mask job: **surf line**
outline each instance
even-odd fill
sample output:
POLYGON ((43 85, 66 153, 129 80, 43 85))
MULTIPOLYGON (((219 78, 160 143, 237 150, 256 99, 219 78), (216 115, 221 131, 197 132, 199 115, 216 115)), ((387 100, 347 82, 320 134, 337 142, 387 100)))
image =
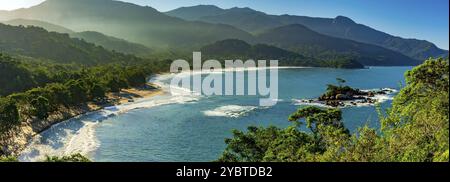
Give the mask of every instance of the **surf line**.
POLYGON ((194 95, 204 95, 208 96, 217 95, 224 95, 228 96, 233 95, 245 96, 245 71, 236 71, 242 69, 247 71, 248 76, 247 87, 247 95, 267 97, 269 98, 261 98, 259 104, 261 106, 274 106, 278 101, 278 60, 270 60, 269 73, 270 71, 270 78, 267 78, 267 60, 258 60, 258 65, 254 60, 250 59, 244 62, 238 59, 234 60, 225 60, 225 70, 231 70, 221 74, 224 70, 221 63, 217 60, 211 59, 202 63, 201 56, 201 52, 193 52, 193 71, 190 65, 186 60, 180 59, 173 61, 170 68, 171 73, 176 74, 172 79, 170 85, 171 95, 180 95, 175 91, 180 89, 180 87, 191 90, 193 92, 184 92, 181 94, 194 95), (223 89, 223 76, 225 76, 225 84, 223 89), (202 80, 202 74, 207 74, 207 76, 202 80), (269 81, 269 86, 267 85, 267 81, 269 81))

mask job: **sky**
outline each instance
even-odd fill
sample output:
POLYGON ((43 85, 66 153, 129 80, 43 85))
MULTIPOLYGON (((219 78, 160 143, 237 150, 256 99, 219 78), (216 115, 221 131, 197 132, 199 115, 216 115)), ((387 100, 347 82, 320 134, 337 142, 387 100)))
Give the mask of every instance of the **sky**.
MULTIPOLYGON (((270 14, 274 14, 278 15, 283 14, 298 15, 333 18, 339 15, 347 16, 357 22, 387 33, 405 38, 415 38, 429 41, 435 43, 438 47, 449 50, 449 0, 121 0, 141 5, 150 6, 158 10, 163 12, 185 6, 190 6, 202 4, 215 5, 222 8, 241 7, 249 7, 270 14)), ((0 0, 0 10, 10 10, 28 7, 38 4, 45 0, 0 0)))

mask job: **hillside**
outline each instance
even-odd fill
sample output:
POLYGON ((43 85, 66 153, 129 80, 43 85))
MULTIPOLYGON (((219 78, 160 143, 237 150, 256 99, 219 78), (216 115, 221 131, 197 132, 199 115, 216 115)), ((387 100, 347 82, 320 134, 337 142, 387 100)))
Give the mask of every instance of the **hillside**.
POLYGON ((152 51, 152 49, 140 44, 128 42, 128 41, 110 36, 105 35, 101 33, 92 31, 86 31, 82 32, 74 33, 70 34, 71 37, 79 38, 84 40, 101 46, 108 50, 115 51, 128 54, 133 54, 139 56, 144 56, 150 54, 152 51))
POLYGON ((241 40, 231 39, 219 41, 214 43, 203 47, 201 50, 205 59, 217 59, 221 58, 228 59, 240 59, 244 61, 249 59, 256 60, 279 60, 279 66, 300 66, 323 67, 355 68, 363 68, 364 66, 359 63, 355 61, 350 60, 333 63, 305 56, 289 51, 272 46, 261 44, 251 45, 241 40))
POLYGON ((396 52, 380 47, 368 44, 361 43, 349 40, 331 37, 317 33, 302 25, 289 25, 287 26, 279 27, 262 33, 257 36, 258 41, 264 43, 277 46, 295 52, 308 56, 325 59, 333 57, 337 55, 347 55, 354 58, 359 62, 367 66, 389 66, 412 65, 420 64, 420 61, 408 57, 396 52))
POLYGON ((53 24, 43 21, 36 20, 22 19, 15 19, 3 22, 2 23, 9 25, 18 26, 22 25, 23 26, 32 26, 41 27, 45 29, 50 32, 66 33, 69 34, 75 33, 75 32, 67 28, 57 25, 53 24))
POLYGON ((0 19, 7 20, 20 18, 29 19, 34 19, 51 23, 63 26, 78 32, 85 31, 95 31, 134 42, 139 43, 151 48, 155 47, 162 48, 172 47, 181 48, 188 48, 197 47, 220 40, 228 38, 236 38, 244 40, 249 40, 252 38, 250 34, 246 32, 228 25, 204 23, 205 22, 192 22, 168 16, 150 7, 144 7, 129 3, 119 1, 105 0, 48 0, 38 5, 30 8, 0 13, 0 19))
POLYGON ((110 36, 105 35, 101 33, 92 31, 76 32, 64 27, 46 22, 37 20, 19 19, 16 19, 8 21, 2 23, 17 26, 32 26, 41 27, 51 32, 65 33, 69 34, 72 38, 79 38, 85 40, 86 42, 93 43, 111 51, 115 51, 128 54, 143 55, 148 55, 152 50, 140 44, 133 43, 128 41, 110 36))
POLYGON ((126 55, 109 51, 103 48, 76 38, 71 38, 68 34, 64 34, 53 32, 49 32, 41 27, 33 27, 13 26, 0 24, 0 52, 7 53, 13 55, 27 56, 39 59, 49 60, 58 63, 71 63, 88 65, 92 65, 104 63, 119 62, 132 62, 140 59, 133 56, 126 55))
POLYGON ((282 16, 271 15, 248 8, 240 8, 222 9, 215 6, 195 6, 180 8, 165 13, 174 17, 196 20, 212 23, 221 23, 231 25, 253 33, 260 33, 280 26, 284 26, 294 24, 301 24, 319 33, 334 37, 348 39, 364 43, 376 45, 402 53, 415 59, 423 60, 431 56, 443 56, 448 55, 448 51, 439 48, 433 44, 424 40, 410 39, 406 39, 385 33, 362 24, 358 24, 349 18, 342 16, 338 16, 335 18, 319 18, 303 16, 281 15, 282 16), (195 13, 201 9, 203 13, 195 13))

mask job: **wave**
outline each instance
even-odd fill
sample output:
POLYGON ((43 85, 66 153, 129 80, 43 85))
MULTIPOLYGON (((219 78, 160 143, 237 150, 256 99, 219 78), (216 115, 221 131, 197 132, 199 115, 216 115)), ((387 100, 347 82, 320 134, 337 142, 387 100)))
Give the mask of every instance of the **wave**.
MULTIPOLYGON (((106 107, 101 110, 84 114, 59 123, 52 126, 46 130, 32 138, 24 150, 19 156, 19 161, 28 162, 40 161, 45 160, 46 156, 64 156, 79 153, 86 156, 91 157, 100 145, 95 134, 95 128, 102 121, 114 116, 128 112, 136 109, 147 108, 164 105, 175 104, 186 104, 196 102, 200 98, 193 96, 178 96, 162 95, 149 98, 136 99, 135 103, 130 103, 121 105, 106 107)), ((164 91, 167 93, 168 86, 162 81, 166 79, 170 79, 170 75, 163 75, 154 77, 152 82, 160 87, 164 91)))
POLYGON ((204 115, 214 117, 225 117, 236 118, 241 117, 246 115, 252 111, 256 110, 259 107, 251 106, 246 106, 232 105, 228 105, 226 106, 222 106, 212 110, 203 111, 204 115))

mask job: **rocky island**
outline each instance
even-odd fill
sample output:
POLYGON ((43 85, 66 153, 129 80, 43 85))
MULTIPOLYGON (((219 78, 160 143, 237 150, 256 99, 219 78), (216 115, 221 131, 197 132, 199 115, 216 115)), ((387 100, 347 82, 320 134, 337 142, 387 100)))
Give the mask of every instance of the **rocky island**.
POLYGON ((388 100, 392 99, 392 94, 398 91, 391 88, 385 88, 366 90, 362 90, 343 85, 346 81, 342 79, 337 78, 339 85, 328 84, 326 92, 316 99, 311 99, 295 100, 301 105, 320 105, 330 107, 340 107, 357 106, 372 105, 388 100))

